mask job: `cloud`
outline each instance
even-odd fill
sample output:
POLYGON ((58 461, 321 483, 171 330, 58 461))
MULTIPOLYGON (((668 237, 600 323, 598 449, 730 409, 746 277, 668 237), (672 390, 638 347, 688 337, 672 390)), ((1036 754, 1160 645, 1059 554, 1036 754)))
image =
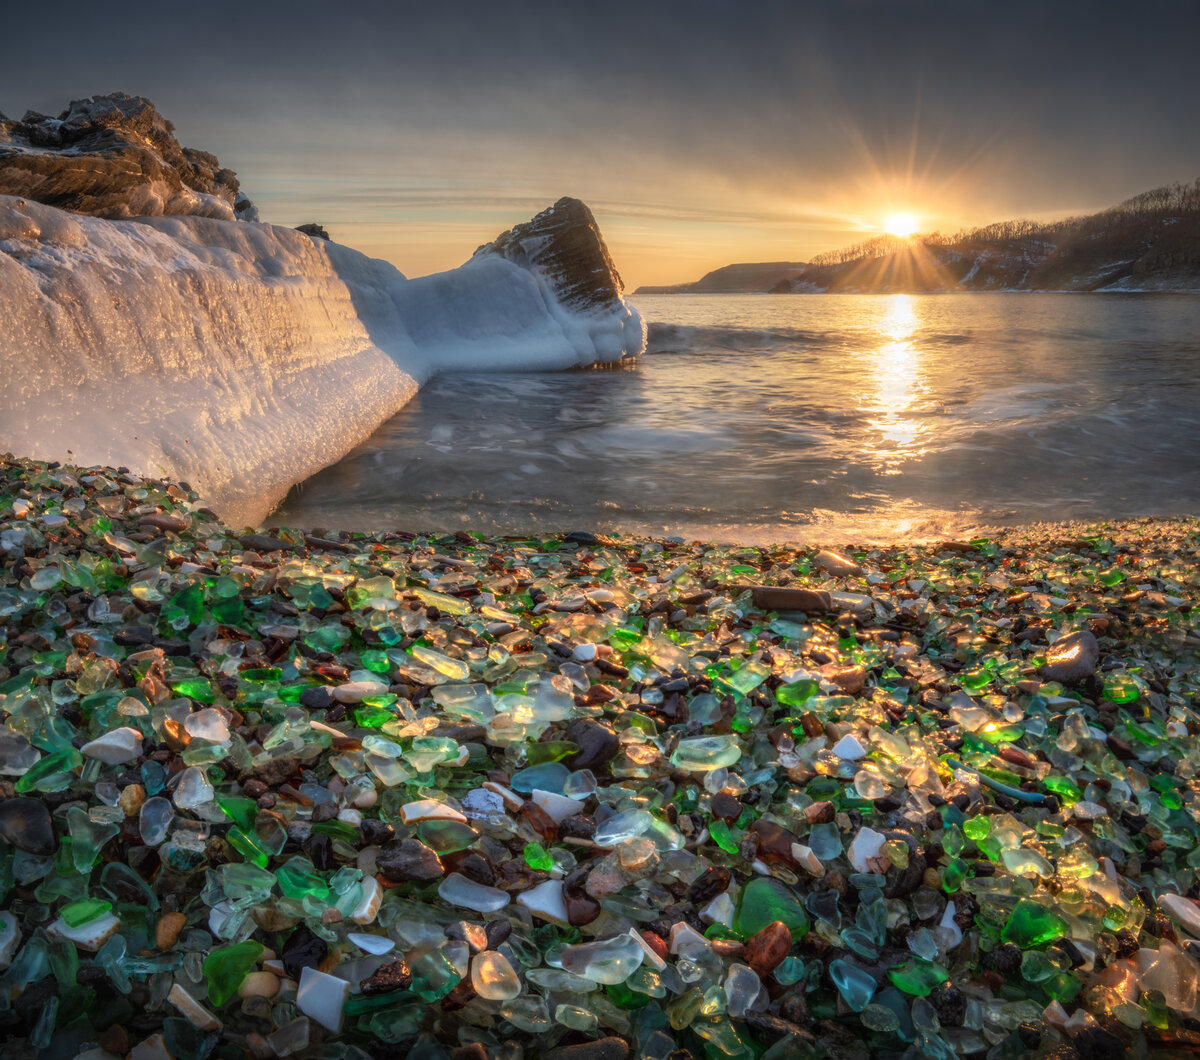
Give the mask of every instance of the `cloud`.
MULTIPOLYGON (((947 228, 1009 216, 1099 207, 1145 188, 1200 173, 1200 118, 1192 82, 1200 6, 1153 0, 1132 7, 1107 0, 1018 0, 996 5, 940 0, 761 1, 750 6, 703 0, 594 5, 458 0, 452 4, 360 2, 162 5, 133 0, 119 10, 69 1, 59 6, 72 32, 56 35, 54 49, 11 48, 0 71, 0 110, 59 110, 70 97, 120 89, 149 95, 176 124, 183 142, 215 151, 277 220, 326 215, 360 233, 373 224, 443 225, 446 244, 403 269, 462 259, 458 238, 571 192, 587 199, 628 230, 688 244, 679 268, 694 266, 696 236, 742 229, 745 256, 755 257, 753 240, 794 247, 789 257, 807 257, 844 232, 854 237, 890 204, 935 214, 947 228)), ((670 248, 654 247, 655 268, 667 268, 670 248)), ((686 276, 640 276, 636 262, 625 271, 646 282, 686 276)))

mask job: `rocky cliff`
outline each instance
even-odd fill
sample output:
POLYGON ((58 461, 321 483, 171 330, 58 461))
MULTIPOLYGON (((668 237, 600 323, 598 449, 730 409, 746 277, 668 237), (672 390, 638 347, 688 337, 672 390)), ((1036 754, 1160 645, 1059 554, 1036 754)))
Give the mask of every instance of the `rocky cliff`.
POLYGON ((19 121, 0 117, 0 194, 19 197, 76 212, 112 219, 148 216, 189 215, 227 219, 257 220, 257 210, 240 191, 236 175, 208 152, 180 146, 172 126, 146 98, 114 93, 74 101, 56 118, 30 111, 19 121))

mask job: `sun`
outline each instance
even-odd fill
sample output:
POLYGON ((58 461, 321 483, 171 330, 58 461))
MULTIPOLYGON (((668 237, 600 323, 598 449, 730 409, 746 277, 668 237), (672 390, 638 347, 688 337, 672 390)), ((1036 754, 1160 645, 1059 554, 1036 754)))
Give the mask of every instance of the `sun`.
POLYGON ((889 216, 884 225, 885 231, 891 235, 902 238, 908 237, 917 232, 919 225, 917 218, 912 213, 899 213, 889 216))

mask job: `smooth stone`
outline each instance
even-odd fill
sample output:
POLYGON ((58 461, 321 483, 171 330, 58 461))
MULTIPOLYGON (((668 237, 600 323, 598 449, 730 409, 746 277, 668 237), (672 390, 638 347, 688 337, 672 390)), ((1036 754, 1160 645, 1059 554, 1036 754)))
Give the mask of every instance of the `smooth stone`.
POLYGON ((880 858, 887 837, 868 827, 864 827, 856 834, 847 851, 847 857, 856 871, 866 873, 886 871, 886 865, 882 868, 872 862, 880 858))
POLYGON ((342 703, 349 704, 358 703, 369 696, 385 694, 388 690, 388 685, 369 681, 354 681, 341 684, 333 687, 331 691, 333 698, 342 703))
POLYGON ((591 662, 597 657, 598 651, 596 644, 591 642, 585 642, 575 646, 572 652, 572 658, 578 662, 591 662))
POLYGON ((573 1045, 556 1047, 543 1053, 544 1060, 625 1060, 629 1055, 629 1047, 625 1040, 619 1037, 612 1036, 573 1045))
POLYGON ((167 999, 193 1026, 202 1031, 216 1031, 222 1028, 222 1022, 210 1011, 202 1005, 186 991, 183 987, 176 983, 168 994, 167 999))
POLYGON ((814 559, 814 565, 819 569, 836 576, 856 575, 862 572, 861 566, 853 560, 838 553, 828 550, 819 550, 814 559))
POLYGON ((187 916, 177 911, 163 914, 158 920, 155 930, 155 941, 157 949, 164 951, 173 947, 187 924, 187 916))
POLYGON ((83 745, 80 749, 84 756, 97 759, 106 764, 115 765, 136 760, 141 756, 143 737, 139 731, 131 727, 121 727, 105 733, 101 736, 83 745))
POLYGON ((445 875, 444 867, 437 853, 431 848, 414 837, 400 840, 391 840, 380 849, 376 856, 376 868, 383 875, 396 882, 407 880, 431 880, 440 878, 445 875))
POLYGON ((561 823, 566 818, 579 813, 584 809, 586 803, 563 795, 539 789, 534 789, 531 795, 531 801, 542 809, 553 821, 556 825, 561 823))
POLYGON ((395 941, 383 936, 365 933, 349 932, 346 937, 352 944, 372 955, 377 956, 385 955, 393 951, 396 947, 395 941))
POLYGON ((110 913, 96 918, 76 927, 71 927, 60 917, 51 923, 46 930, 51 937, 58 938, 73 942, 79 949, 94 953, 120 929, 120 920, 114 915, 110 913))
POLYGON ((761 611, 800 611, 811 614, 821 614, 830 612, 833 608, 831 595, 828 591, 811 589, 774 586, 750 586, 754 606, 761 611))
POLYGON ((325 1028, 335 1033, 341 1032, 344 1017, 344 1006, 350 990, 350 982, 322 972, 312 967, 305 967, 302 972, 296 996, 296 1005, 299 1010, 325 1028))
POLYGON ((610 724, 597 720, 584 718, 573 720, 565 729, 565 739, 576 744, 581 749, 563 761, 572 770, 594 769, 606 764, 617 755, 620 747, 619 738, 610 724))
POLYGON ((405 824, 412 824, 427 820, 453 820, 465 823, 467 819, 465 815, 448 804, 434 799, 424 799, 408 803, 400 807, 401 818, 405 824))
POLYGON ((383 897, 383 889, 379 882, 373 877, 365 877, 362 882, 363 896, 360 902, 351 913, 349 919, 354 923, 365 926, 374 921, 378 913, 383 897))
POLYGON ((38 856, 49 856, 57 852, 58 846, 49 809, 41 802, 32 798, 16 797, 0 801, 0 838, 19 850, 38 856))
POLYGON ((1065 684, 1078 682, 1095 673, 1099 660, 1099 645, 1094 635, 1088 631, 1080 631, 1061 638, 1047 650, 1044 663, 1038 673, 1044 681, 1055 681, 1065 684))
POLYGON ((248 974, 242 982, 238 989, 238 994, 240 998, 259 997, 269 999, 274 998, 280 991, 280 979, 272 973, 267 971, 256 971, 248 974))
POLYGON ((531 914, 549 922, 565 925, 570 925, 569 916, 563 893, 563 885, 561 880, 548 880, 518 895, 516 900, 517 904, 529 910, 531 914))
POLYGON ((494 912, 508 905, 511 899, 508 893, 496 888, 477 883, 458 873, 452 873, 441 881, 438 887, 438 894, 447 903, 480 912, 494 912))
POLYGON ((745 942, 744 957, 747 965, 761 978, 765 978, 787 957, 792 945, 791 933, 787 925, 781 921, 774 921, 754 934, 745 942))

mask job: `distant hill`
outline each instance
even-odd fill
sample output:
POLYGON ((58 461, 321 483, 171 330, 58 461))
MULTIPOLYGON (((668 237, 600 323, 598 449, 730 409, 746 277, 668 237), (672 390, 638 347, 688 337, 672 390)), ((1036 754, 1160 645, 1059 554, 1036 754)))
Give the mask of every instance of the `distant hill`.
POLYGON ((1177 184, 1145 192, 1099 213, 1047 223, 1011 220, 946 236, 938 233, 906 239, 884 236, 816 257, 809 263, 751 263, 725 266, 692 283, 665 287, 641 287, 636 293, 853 293, 1052 290, 1075 291, 1200 291, 1200 179, 1191 184, 1177 184))
POLYGON ((734 263, 714 270, 695 282, 676 285, 639 287, 635 293, 644 294, 685 293, 739 293, 768 290, 809 265, 803 262, 734 263))

